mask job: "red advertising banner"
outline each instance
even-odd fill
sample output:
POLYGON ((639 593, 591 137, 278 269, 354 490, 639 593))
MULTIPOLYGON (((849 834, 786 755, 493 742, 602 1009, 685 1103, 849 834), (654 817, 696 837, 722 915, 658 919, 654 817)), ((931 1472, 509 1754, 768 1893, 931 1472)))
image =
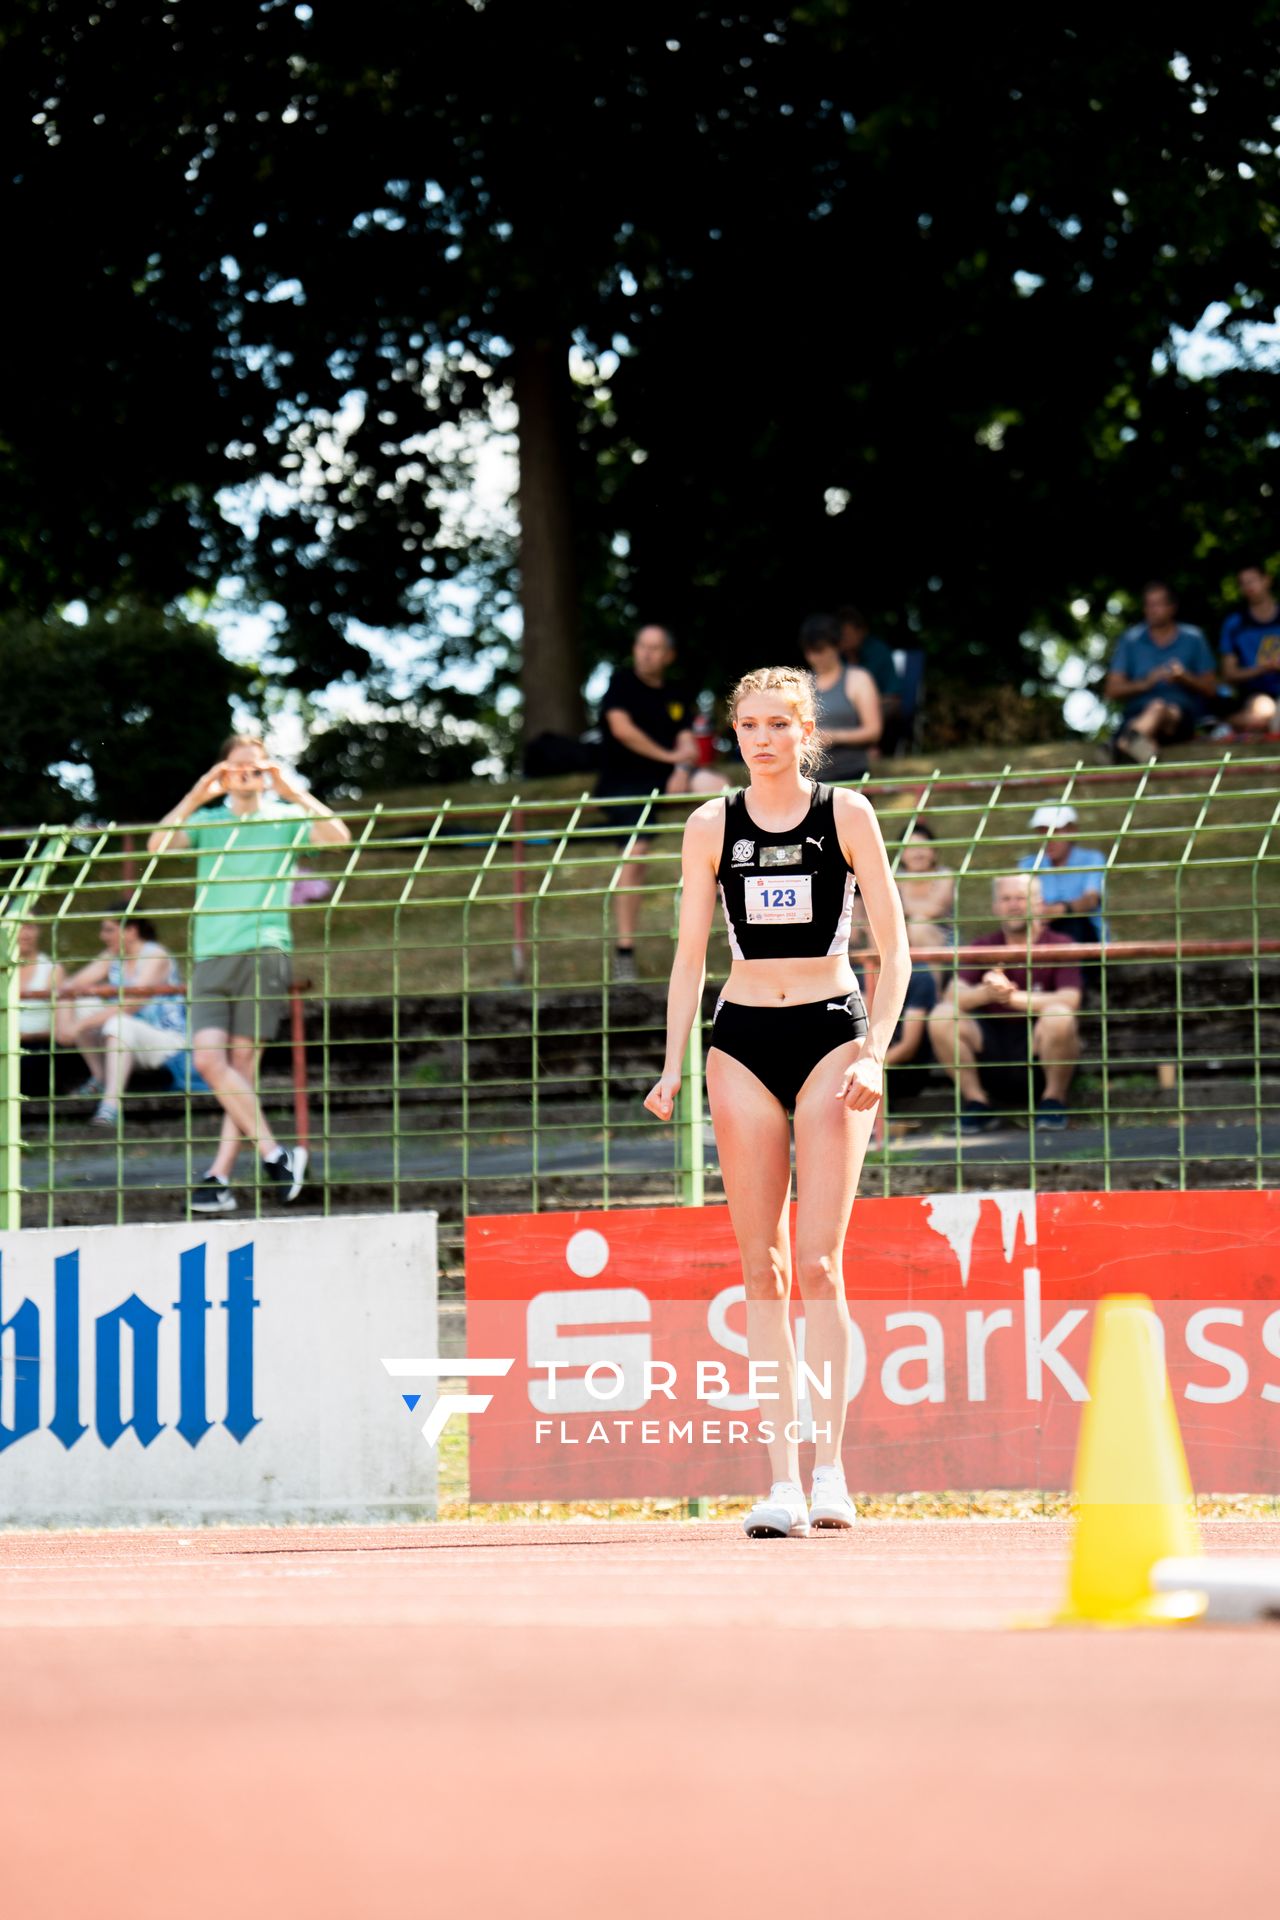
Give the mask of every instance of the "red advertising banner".
MULTIPOLYGON (((1280 1196, 1273 1192, 1061 1194, 1012 1192, 859 1200, 846 1249, 845 1274, 853 1330, 844 1457, 850 1488, 864 1492, 1068 1486, 1096 1299, 1112 1292, 1150 1295, 1163 1329, 1169 1372, 1195 1484, 1203 1492, 1280 1492, 1280 1196)), ((467 1222, 467 1355, 514 1361, 470 1423, 470 1486, 476 1501, 752 1494, 768 1485, 767 1426, 790 1416, 770 1395, 768 1372, 749 1377, 745 1301, 737 1249, 724 1207, 478 1217, 467 1222)), ((801 1367, 801 1438, 828 1407, 801 1367)), ((804 1363, 805 1310, 797 1289, 791 1306, 799 1360, 804 1363)))

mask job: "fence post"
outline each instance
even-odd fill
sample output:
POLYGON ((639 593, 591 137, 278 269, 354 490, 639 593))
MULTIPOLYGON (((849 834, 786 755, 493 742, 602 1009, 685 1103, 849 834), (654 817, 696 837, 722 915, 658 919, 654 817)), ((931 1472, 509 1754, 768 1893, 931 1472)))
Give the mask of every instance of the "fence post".
POLYGON ((21 1086, 19 925, 28 917, 67 847, 67 834, 56 834, 38 848, 38 838, 27 849, 25 859, 0 902, 0 1229, 17 1230, 21 1225, 21 1086))
POLYGON ((0 1182, 0 1228, 11 1232, 21 1226, 21 1057, 19 1027, 19 991, 20 971, 16 920, 0 919, 0 1182))

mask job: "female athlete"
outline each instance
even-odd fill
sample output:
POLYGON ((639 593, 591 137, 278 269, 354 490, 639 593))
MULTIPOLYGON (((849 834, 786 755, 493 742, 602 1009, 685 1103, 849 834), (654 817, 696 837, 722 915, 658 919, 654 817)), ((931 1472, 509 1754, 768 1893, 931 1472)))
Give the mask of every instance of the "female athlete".
POLYGON ((770 668, 747 674, 733 691, 730 715, 751 780, 746 790, 711 799, 689 815, 683 839, 683 891, 677 952, 670 981, 665 1070, 643 1104, 661 1121, 671 1118, 690 1029, 700 1010, 707 945, 718 893, 727 925, 733 966, 717 1006, 707 1058, 706 1078, 723 1182, 744 1271, 749 1357, 776 1367, 778 1417, 769 1451, 773 1486, 743 1522, 752 1537, 804 1536, 812 1527, 848 1527, 856 1517, 840 1464, 850 1337, 842 1267, 844 1239, 882 1085, 882 1064, 905 994, 911 966, 904 917, 874 812, 862 794, 821 785, 810 776, 819 757, 813 677, 797 668, 770 668), (829 1366, 830 1399, 812 1387, 817 1439, 811 1503, 806 1507, 800 1476, 797 1432, 797 1364, 789 1316, 793 1264, 789 1230, 791 1159, 788 1113, 793 1111, 798 1198, 794 1265, 805 1305, 807 1370, 821 1383, 829 1366), (870 1025, 847 952, 856 873, 882 964, 870 1025))

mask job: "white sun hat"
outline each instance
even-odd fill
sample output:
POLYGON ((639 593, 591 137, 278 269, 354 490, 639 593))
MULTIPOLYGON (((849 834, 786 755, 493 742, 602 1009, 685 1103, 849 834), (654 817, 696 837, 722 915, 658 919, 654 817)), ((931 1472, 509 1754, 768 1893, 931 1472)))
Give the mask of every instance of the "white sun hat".
POLYGON ((1068 805, 1047 805, 1036 809, 1029 824, 1033 831, 1043 829, 1058 831, 1076 825, 1077 815, 1075 809, 1068 805))

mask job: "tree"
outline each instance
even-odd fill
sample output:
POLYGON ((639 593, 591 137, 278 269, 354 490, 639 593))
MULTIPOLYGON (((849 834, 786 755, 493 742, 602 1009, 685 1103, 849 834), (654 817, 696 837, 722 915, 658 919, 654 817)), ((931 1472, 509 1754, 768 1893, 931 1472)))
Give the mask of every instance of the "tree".
POLYGON ((145 609, 127 606, 95 615, 83 626, 62 619, 39 622, 12 617, 0 623, 0 683, 5 689, 6 752, 0 763, 0 824, 15 826, 76 819, 90 807, 99 819, 143 824, 155 822, 217 757, 220 744, 231 728, 231 698, 250 692, 250 676, 224 657, 210 628, 145 609))
POLYGON ((814 188, 804 213, 767 201, 752 232, 724 231, 722 268, 672 292, 659 325, 640 325, 608 388, 616 428, 599 451, 615 492, 610 507, 630 537, 625 570, 633 604, 662 610, 683 629, 718 681, 792 645, 799 616, 840 599, 864 600, 900 644, 927 645, 961 672, 1029 681, 1037 669, 1021 638, 1037 624, 1069 636, 1093 625, 1110 597, 1160 571, 1212 593, 1239 545, 1270 553, 1280 452, 1269 430, 1275 375, 1258 364, 1191 379, 1173 349, 1215 299, 1225 302, 1221 338, 1247 344, 1249 323, 1271 315, 1280 209, 1272 116, 1278 51, 1274 17, 1117 19, 1099 36, 1040 13, 1009 36, 1004 20, 934 19, 927 34, 910 6, 832 45, 822 96, 795 102, 811 119, 814 188), (628 442, 644 461, 617 457, 628 442))
POLYGON ((490 703, 449 689, 422 708, 410 703, 343 718, 313 731, 299 760, 300 771, 327 799, 357 801, 367 795, 431 784, 466 783, 474 777, 477 765, 503 766, 513 749, 511 720, 496 713, 490 703))
POLYGON ((1179 373, 1171 342, 1219 297, 1234 340, 1266 307, 1275 254, 1277 166, 1271 120, 1278 37, 1271 8, 1110 20, 1103 36, 1063 12, 977 22, 909 4, 872 20, 837 0, 736 10, 568 0, 550 15, 519 0, 389 0, 233 9, 200 0, 160 9, 17 0, 0 69, 1 135, 17 181, 8 260, 15 285, 37 287, 52 208, 64 261, 82 276, 51 314, 31 299, 9 313, 23 379, 7 397, 0 446, 0 594, 19 607, 130 590, 160 598, 231 571, 284 614, 281 646, 293 684, 308 691, 368 669, 357 623, 411 629, 447 660, 498 630, 450 636, 436 617, 446 586, 483 579, 494 607, 509 593, 510 554, 476 554, 449 527, 440 492, 466 459, 458 431, 512 391, 519 410, 523 701, 530 731, 576 725, 582 642, 612 651, 622 615, 639 610, 674 619, 715 674, 788 644, 801 612, 850 591, 977 673, 1027 674, 1020 634, 1039 620, 1070 634, 1077 595, 1092 603, 1130 573, 1217 565, 1228 539, 1265 533, 1277 454, 1268 441, 1268 374, 1244 368, 1198 384, 1179 373), (600 369, 620 353, 610 379, 570 380, 571 347, 600 369))

